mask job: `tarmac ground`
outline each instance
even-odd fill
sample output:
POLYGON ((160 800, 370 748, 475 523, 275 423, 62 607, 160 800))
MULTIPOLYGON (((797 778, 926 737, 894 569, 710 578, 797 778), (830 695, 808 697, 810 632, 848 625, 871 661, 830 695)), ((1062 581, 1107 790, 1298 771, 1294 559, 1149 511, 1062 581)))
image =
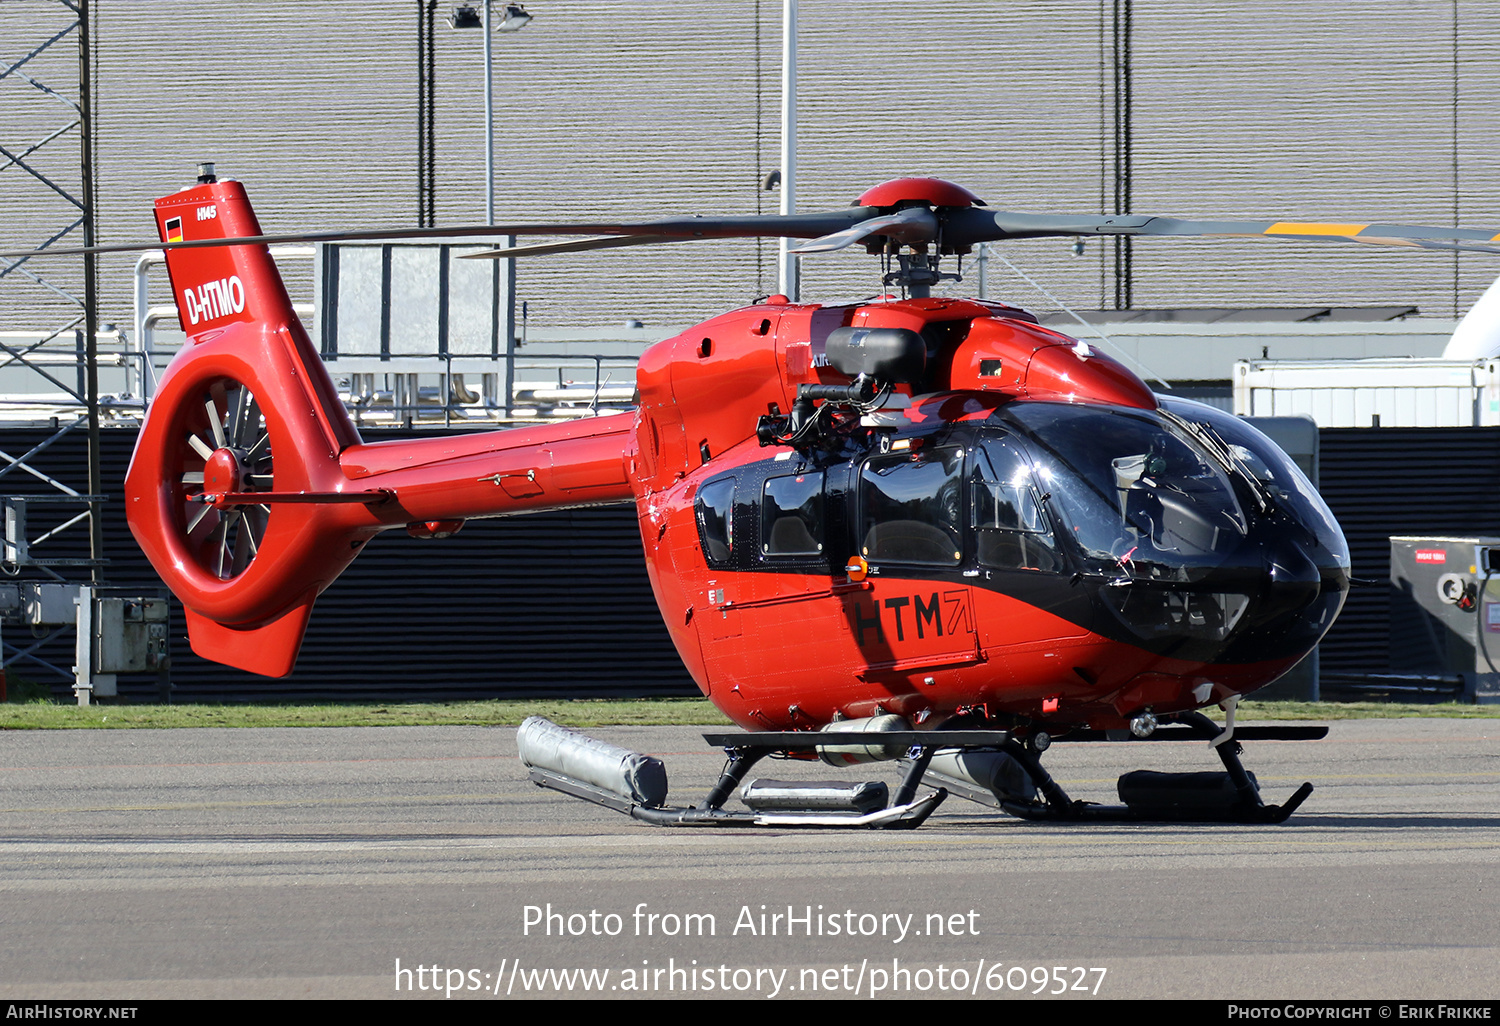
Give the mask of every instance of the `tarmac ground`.
MULTIPOLYGON (((1269 802, 1281 802, 1306 779, 1317 791, 1283 826, 1028 823, 952 796, 918 831, 657 828, 530 784, 516 754, 514 729, 481 727, 15 731, 0 738, 0 1000, 269 997, 512 999, 528 996, 820 997, 1493 999, 1500 996, 1500 731, 1494 720, 1411 719, 1337 722, 1324 742, 1248 742, 1245 758, 1269 802)), ((1130 769, 1219 769, 1217 758, 1199 744, 1055 744, 1044 763, 1074 797, 1113 803, 1116 776, 1130 769)), ((675 803, 696 803, 723 764, 694 727, 601 728, 588 733, 666 760, 675 803)), ((839 771, 799 762, 765 769, 763 776, 896 780, 889 764, 839 771)))

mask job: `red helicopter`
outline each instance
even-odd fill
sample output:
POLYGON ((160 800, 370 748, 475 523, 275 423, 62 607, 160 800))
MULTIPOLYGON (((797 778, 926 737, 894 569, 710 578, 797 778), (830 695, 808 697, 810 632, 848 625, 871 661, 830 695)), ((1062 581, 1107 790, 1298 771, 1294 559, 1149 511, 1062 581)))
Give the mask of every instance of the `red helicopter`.
POLYGON ((1281 822, 1308 796, 1310 783, 1283 805, 1266 805, 1239 761, 1237 737, 1321 737, 1321 728, 1233 728, 1234 703, 1288 671, 1329 629, 1350 587, 1350 554, 1335 519, 1306 478, 1272 442, 1242 421, 1207 406, 1155 394, 1121 363, 1003 303, 932 296, 932 285, 959 278, 940 265, 984 242, 1040 236, 1205 235, 1337 240, 1496 252, 1497 232, 1403 226, 1183 220, 1135 215, 1052 216, 992 212, 970 191, 934 178, 889 180, 837 213, 265 236, 239 183, 205 173, 194 186, 157 201, 156 218, 187 343, 169 367, 144 425, 125 485, 129 525, 151 562, 185 607, 192 650, 207 658, 273 677, 291 672, 315 600, 378 532, 393 528, 441 539, 469 518, 634 501, 654 596, 682 660, 705 695, 746 732, 705 735, 730 756, 720 784, 696 807, 670 807, 661 763, 534 719, 521 728, 521 752, 536 781, 660 825, 917 826, 950 791, 1035 819, 1175 818, 1281 822), (780 295, 716 317, 650 348, 639 362, 635 413, 453 437, 363 443, 293 308, 265 245, 272 242, 443 235, 582 234, 589 238, 493 251, 503 257, 743 235, 811 239, 800 253, 862 245, 881 259, 889 295, 846 305, 797 304, 780 295), (1225 772, 1122 776, 1123 808, 1073 802, 1039 762, 1051 741, 1120 738, 1210 738, 1225 772), (845 763, 907 757, 901 786, 743 779, 767 754, 845 763), (1218 703, 1231 713, 1225 729, 1196 711, 1218 703), (740 785, 746 812, 723 808, 740 785))

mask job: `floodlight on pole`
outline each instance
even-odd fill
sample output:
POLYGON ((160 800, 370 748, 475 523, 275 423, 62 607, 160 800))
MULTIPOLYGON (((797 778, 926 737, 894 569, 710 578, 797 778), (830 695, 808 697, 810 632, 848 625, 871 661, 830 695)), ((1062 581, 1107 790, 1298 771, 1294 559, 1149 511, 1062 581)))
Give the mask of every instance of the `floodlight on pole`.
POLYGON ((532 20, 532 16, 528 13, 523 4, 510 3, 505 6, 504 12, 498 24, 495 25, 495 30, 502 32, 513 32, 521 30, 532 20))
MULTIPOLYGON (((492 28, 505 32, 518 32, 533 19, 522 4, 506 3, 497 26, 492 22, 492 0, 484 0, 482 15, 471 5, 461 5, 454 10, 449 20, 454 29, 483 27, 484 34, 485 202, 486 224, 495 224, 494 107, 492 28)), ((514 392, 515 357, 517 341, 515 331, 515 302, 516 286, 515 263, 512 258, 502 261, 503 299, 500 306, 500 333, 505 343, 505 412, 509 416, 514 392)), ((516 237, 508 235, 503 243, 514 246, 516 237)))
POLYGON ((451 12, 448 20, 451 27, 455 29, 469 29, 482 27, 482 20, 476 8, 471 5, 460 5, 451 12))
POLYGON ((484 0, 482 14, 475 6, 466 4, 455 7, 448 20, 454 29, 484 28, 484 70, 486 217, 487 222, 493 223, 495 219, 494 200, 494 138, 493 123, 494 111, 492 31, 518 32, 533 19, 522 4, 512 3, 505 4, 499 21, 495 22, 492 16, 493 0, 484 0))
MULTIPOLYGON (((781 105, 780 214, 789 215, 796 213, 796 98, 797 0, 783 0, 781 105)), ((778 247, 778 289, 795 302, 800 299, 799 258, 790 252, 789 240, 782 238, 778 247)))

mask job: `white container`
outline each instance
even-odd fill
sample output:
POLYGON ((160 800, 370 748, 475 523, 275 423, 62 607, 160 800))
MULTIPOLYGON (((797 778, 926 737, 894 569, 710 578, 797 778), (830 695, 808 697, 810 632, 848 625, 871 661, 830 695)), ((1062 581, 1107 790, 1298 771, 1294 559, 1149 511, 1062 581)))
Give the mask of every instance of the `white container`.
POLYGON ((1443 427, 1500 425, 1500 359, 1470 361, 1421 358, 1380 358, 1360 360, 1294 361, 1249 360, 1235 362, 1233 379, 1234 413, 1251 416, 1310 416, 1321 427, 1443 427))

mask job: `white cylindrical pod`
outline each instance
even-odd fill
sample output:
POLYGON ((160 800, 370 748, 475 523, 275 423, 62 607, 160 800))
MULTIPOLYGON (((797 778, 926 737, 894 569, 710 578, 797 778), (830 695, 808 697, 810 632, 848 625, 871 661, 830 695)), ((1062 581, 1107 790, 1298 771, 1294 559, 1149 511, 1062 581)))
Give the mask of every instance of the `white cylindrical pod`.
POLYGON ((526 719, 518 729, 517 740, 521 760, 527 766, 595 787, 649 807, 659 807, 665 803, 668 787, 665 766, 660 760, 607 743, 558 725, 542 717, 534 716, 526 719))
POLYGON ((888 801, 889 789, 886 783, 878 781, 856 782, 832 781, 785 781, 770 779, 758 779, 746 783, 741 791, 741 800, 752 810, 787 811, 792 810, 841 811, 867 814, 885 807, 888 801))
POLYGON ((994 794, 997 800, 1033 801, 1036 796, 1036 787, 1022 766, 1012 757, 1002 752, 962 752, 948 751, 934 755, 928 766, 928 773, 940 777, 946 777, 973 784, 994 794))
MULTIPOLYGON (((898 759, 905 755, 908 745, 883 743, 876 737, 866 744, 818 746, 818 756, 829 765, 840 766, 898 759)), ((891 714, 874 717, 836 721, 823 728, 824 732, 877 734, 882 732, 911 730, 910 726, 903 717, 891 714)))

